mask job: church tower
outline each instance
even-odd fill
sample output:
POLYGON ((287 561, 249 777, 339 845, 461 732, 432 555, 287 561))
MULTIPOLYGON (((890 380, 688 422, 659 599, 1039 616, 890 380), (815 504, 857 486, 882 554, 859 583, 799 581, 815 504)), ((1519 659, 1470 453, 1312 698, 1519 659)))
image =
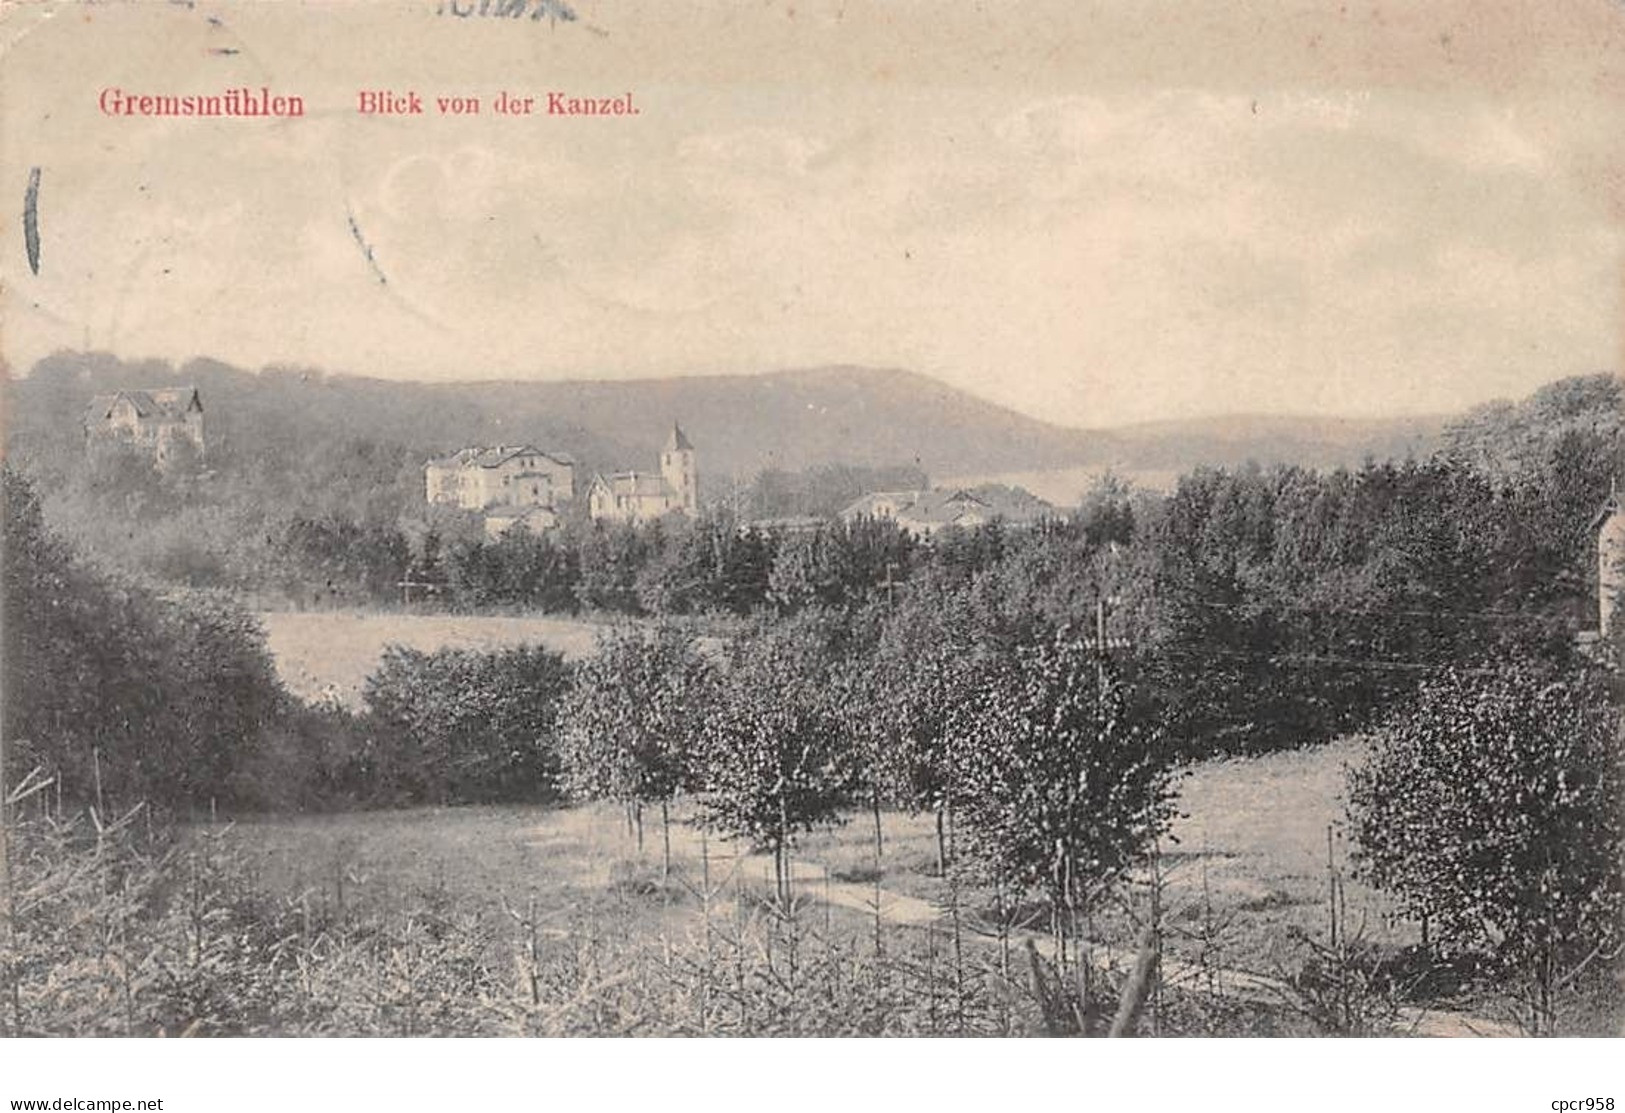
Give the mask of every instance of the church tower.
POLYGON ((676 497, 675 509, 680 509, 686 514, 693 516, 698 514, 698 479, 695 449, 675 422, 661 454, 661 473, 664 480, 676 497))

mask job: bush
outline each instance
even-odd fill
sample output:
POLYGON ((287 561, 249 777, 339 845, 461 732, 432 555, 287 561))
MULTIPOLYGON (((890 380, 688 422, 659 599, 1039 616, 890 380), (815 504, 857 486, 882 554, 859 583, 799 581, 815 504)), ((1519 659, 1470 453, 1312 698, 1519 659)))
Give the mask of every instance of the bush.
POLYGON ((393 645, 385 650, 379 669, 368 678, 363 695, 370 714, 371 738, 362 773, 373 782, 377 796, 403 803, 464 803, 547 800, 555 796, 558 765, 554 731, 558 703, 569 685, 569 671, 561 655, 534 646, 490 652, 444 649, 430 654, 393 645))
POLYGON ((1481 952, 1526 977, 1536 1028, 1550 1030, 1554 994, 1576 968, 1619 947, 1625 900, 1621 874, 1625 853, 1620 791, 1625 780, 1617 705, 1601 676, 1578 671, 1556 678, 1535 666, 1513 664, 1482 673, 1453 672, 1424 686, 1415 704, 1380 731, 1367 763, 1350 773, 1348 809, 1361 870, 1371 882, 1396 894, 1410 914, 1431 924, 1445 952, 1481 952))

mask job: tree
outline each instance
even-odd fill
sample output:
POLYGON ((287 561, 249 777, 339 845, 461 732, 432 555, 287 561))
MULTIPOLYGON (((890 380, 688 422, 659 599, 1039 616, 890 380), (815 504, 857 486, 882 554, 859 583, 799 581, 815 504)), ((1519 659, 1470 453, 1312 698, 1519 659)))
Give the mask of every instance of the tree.
POLYGON ((1528 663, 1513 663, 1482 672, 1450 672, 1424 685, 1415 703, 1377 732, 1367 761, 1349 774, 1348 811, 1360 870, 1376 886, 1394 892, 1411 915, 1430 924, 1443 951, 1484 953, 1527 978, 1536 1030, 1551 1032, 1556 992, 1572 972, 1596 956, 1615 953, 1621 942, 1625 837, 1621 808, 1625 774, 1618 698, 1598 675, 1572 669, 1561 675, 1528 663))
POLYGON ((768 580, 767 600, 782 614, 792 614, 807 607, 834 607, 846 604, 851 572, 847 559, 849 553, 838 536, 839 530, 832 524, 826 524, 810 531, 789 533, 779 540, 768 580))
POLYGON ((789 856, 797 834, 837 822, 853 778, 837 717, 828 696, 836 645, 829 619, 815 612, 742 634, 731 643, 726 674, 704 726, 702 815, 706 823, 773 855, 777 892, 781 902, 789 901, 789 856))
POLYGON ((663 828, 663 870, 670 872, 669 803, 679 792, 695 786, 694 752, 713 684, 712 672, 690 631, 667 623, 647 631, 632 626, 613 629, 600 636, 596 655, 577 665, 572 686, 560 712, 560 744, 567 792, 579 798, 615 799, 626 803, 642 850, 642 806, 660 805, 663 828))
POLYGON ((792 532, 779 538, 768 580, 767 599, 782 613, 791 613, 806 607, 852 608, 875 596, 883 583, 907 573, 917 546, 912 537, 890 520, 861 518, 850 522, 829 521, 812 530, 792 532))
POLYGON ((630 614, 639 614, 641 609, 636 590, 637 575, 649 558, 650 540, 634 523, 596 522, 578 524, 569 539, 576 546, 578 571, 575 592, 582 606, 630 614))
POLYGON ((1059 954, 1064 958, 1067 936, 1076 937, 1099 897, 1150 849, 1173 815, 1169 754, 1117 668, 1064 631, 1049 640, 1020 649, 1004 667, 987 673, 975 697, 965 701, 962 812, 974 852, 1006 883, 1047 897, 1059 954))
POLYGON ((489 652, 443 648, 431 654, 392 645, 385 650, 379 669, 368 678, 362 694, 369 710, 374 738, 371 760, 374 776, 405 802, 461 803, 547 799, 554 793, 557 770, 555 724, 558 702, 568 687, 569 673, 561 655, 537 647, 524 646, 489 652))
POLYGON ((763 535, 753 528, 741 530, 732 513, 711 509, 692 522, 681 519, 671 524, 664 547, 643 566, 637 577, 637 595, 643 608, 658 614, 696 614, 727 611, 744 615, 765 603, 772 554, 763 535))
POLYGON ((875 816, 877 848, 880 842, 879 808, 884 798, 913 812, 932 811, 936 818, 939 869, 946 870, 950 856, 947 833, 958 788, 958 720, 954 712, 973 691, 979 652, 973 615, 964 594, 934 583, 911 589, 887 616, 872 653, 852 656, 845 671, 842 713, 856 756, 860 757, 875 816))

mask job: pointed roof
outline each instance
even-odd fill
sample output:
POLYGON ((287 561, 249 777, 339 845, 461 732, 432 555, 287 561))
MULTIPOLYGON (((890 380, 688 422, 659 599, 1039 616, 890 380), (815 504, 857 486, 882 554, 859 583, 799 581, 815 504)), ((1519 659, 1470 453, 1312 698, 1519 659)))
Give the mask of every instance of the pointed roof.
POLYGON ((683 432, 678 424, 674 421, 671 432, 666 442, 664 452, 681 451, 694 451, 693 446, 683 432))
POLYGON ((539 449, 531 445, 500 445, 493 447, 466 447, 449 456, 431 459, 424 466, 447 468, 474 467, 494 468, 520 456, 544 457, 562 466, 573 467, 575 462, 568 453, 539 449))
POLYGON ((124 390, 94 395, 87 406, 86 417, 93 420, 106 420, 120 400, 127 400, 141 419, 160 417, 176 420, 183 418, 190 408, 202 409, 199 393, 196 387, 132 390, 124 390))

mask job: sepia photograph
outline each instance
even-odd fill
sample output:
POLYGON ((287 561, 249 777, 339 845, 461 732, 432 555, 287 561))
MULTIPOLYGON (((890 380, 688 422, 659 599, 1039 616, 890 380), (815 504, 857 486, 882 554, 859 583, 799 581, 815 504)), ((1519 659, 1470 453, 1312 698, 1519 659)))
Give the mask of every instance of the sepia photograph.
MULTIPOLYGON (((1361 1037, 1388 1040, 1619 1036, 1625 1029, 1625 744, 1619 708, 1625 569, 1621 361, 1625 298, 1625 8, 1618 3, 1056 2, 341 0, 329 4, 40 0, 0 8, 0 293, 4 506, 0 733, 0 1036, 30 1037, 1361 1037)), ((1552 1079, 1517 1108, 1597 1111, 1625 1097, 1552 1079)))

